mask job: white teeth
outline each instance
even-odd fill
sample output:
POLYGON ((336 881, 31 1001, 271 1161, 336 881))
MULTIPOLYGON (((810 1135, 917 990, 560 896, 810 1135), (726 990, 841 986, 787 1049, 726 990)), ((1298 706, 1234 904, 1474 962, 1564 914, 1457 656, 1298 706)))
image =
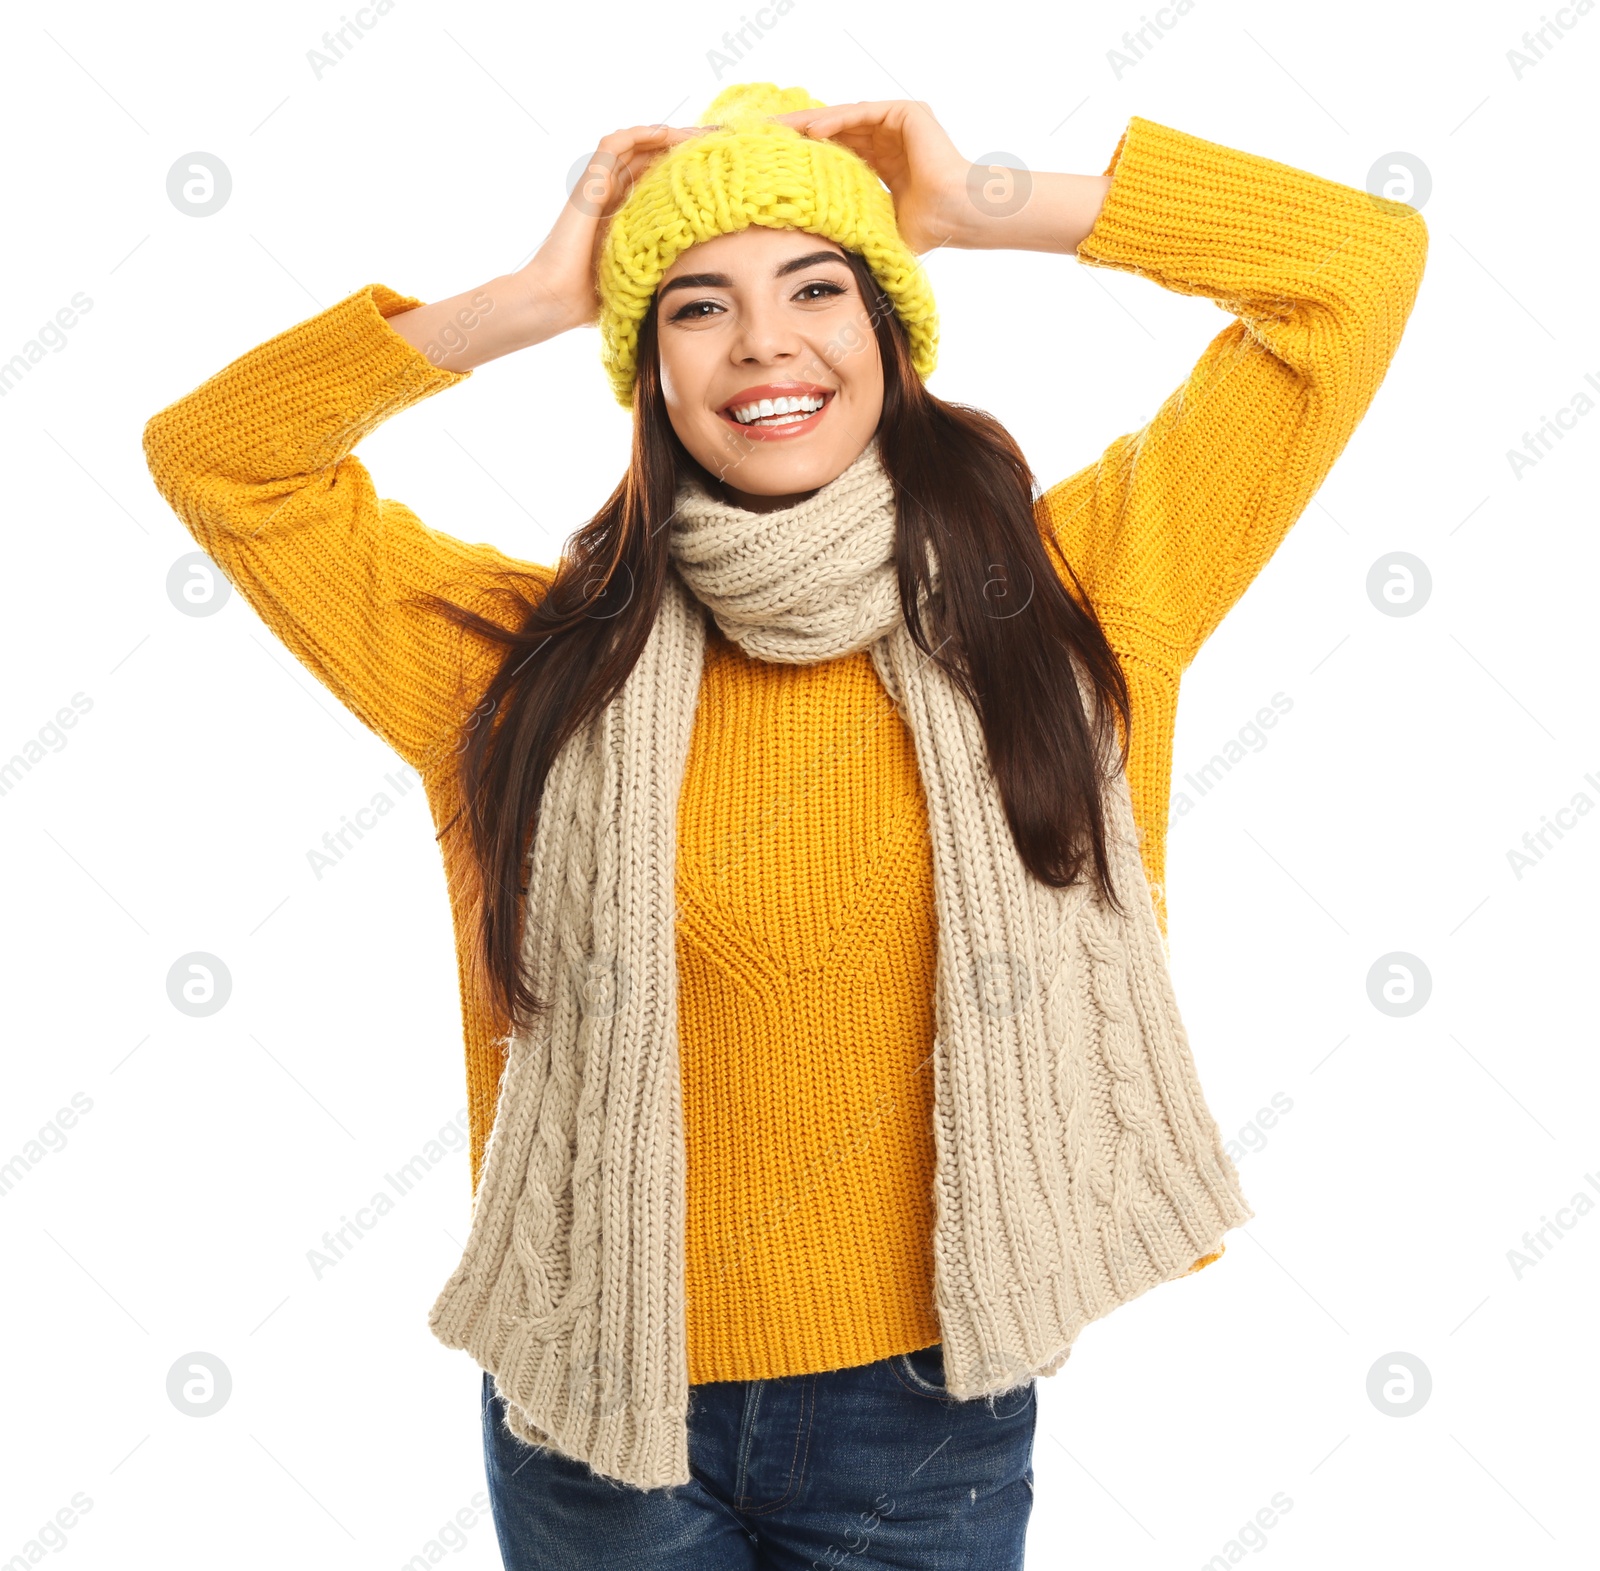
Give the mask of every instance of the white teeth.
POLYGON ((737 422, 747 424, 757 422, 776 424, 789 424, 821 409, 826 399, 813 395, 804 395, 764 399, 728 411, 737 422))

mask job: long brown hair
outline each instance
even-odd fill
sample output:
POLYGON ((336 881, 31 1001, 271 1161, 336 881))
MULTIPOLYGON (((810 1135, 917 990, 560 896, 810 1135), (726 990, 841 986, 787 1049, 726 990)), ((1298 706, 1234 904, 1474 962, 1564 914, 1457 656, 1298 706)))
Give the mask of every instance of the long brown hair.
MULTIPOLYGON (((898 502, 895 559, 908 630, 919 648, 946 671, 975 707, 1018 854, 1035 877, 1056 888, 1078 882, 1089 859, 1104 898, 1119 909, 1107 862, 1101 783, 1107 770, 1126 766, 1131 717, 1126 678, 1075 572, 1035 520, 1033 474, 1012 436, 989 413, 931 395, 912 367, 905 330, 863 258, 845 252, 869 310, 885 376, 878 449, 898 502), (1094 714, 1086 715, 1068 663, 1076 656, 1095 695, 1094 714), (940 588, 931 590, 927 566, 930 543, 939 567, 940 588)), ((659 376, 655 303, 640 327, 630 466, 608 500, 570 539, 552 581, 509 575, 499 590, 513 601, 506 625, 433 595, 422 600, 460 627, 501 647, 505 653, 459 742, 457 769, 462 808, 440 834, 465 815, 475 876, 477 964, 503 1017, 521 1027, 547 1007, 523 972, 521 934, 526 860, 547 775, 562 744, 617 694, 641 654, 655 617, 669 565, 669 530, 680 474, 705 475, 670 425, 659 376)))

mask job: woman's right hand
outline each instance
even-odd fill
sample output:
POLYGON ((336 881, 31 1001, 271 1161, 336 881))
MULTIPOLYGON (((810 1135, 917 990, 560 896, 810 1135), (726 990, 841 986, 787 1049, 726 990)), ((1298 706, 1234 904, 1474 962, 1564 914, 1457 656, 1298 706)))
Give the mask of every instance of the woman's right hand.
POLYGON ((515 275, 524 281, 537 317, 551 329, 544 337, 596 321, 600 309, 595 276, 600 251, 610 220, 649 164, 671 147, 710 128, 678 128, 654 125, 616 130, 601 140, 576 180, 550 232, 530 261, 515 275))
POLYGON ((599 253, 609 221, 649 164, 668 148, 709 128, 676 128, 658 125, 619 130, 603 138, 580 172, 550 232, 527 264, 474 290, 389 316, 389 325, 440 367, 459 373, 598 319, 599 307, 595 276, 599 253))

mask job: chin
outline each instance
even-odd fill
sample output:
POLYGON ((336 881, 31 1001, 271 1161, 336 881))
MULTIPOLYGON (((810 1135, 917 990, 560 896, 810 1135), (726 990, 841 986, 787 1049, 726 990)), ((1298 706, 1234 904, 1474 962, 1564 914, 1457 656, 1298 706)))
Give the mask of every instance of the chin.
POLYGON ((858 454, 831 450, 817 453, 758 454, 729 470, 726 476, 727 483, 749 494, 771 496, 813 490, 827 483, 844 471, 858 454))
POLYGON ((801 439, 790 450, 779 449, 775 443, 749 444, 751 451, 741 452, 720 441, 706 455, 695 454, 702 467, 731 487, 751 495, 776 496, 815 490, 836 478, 859 456, 868 438, 859 441, 816 443, 801 439))

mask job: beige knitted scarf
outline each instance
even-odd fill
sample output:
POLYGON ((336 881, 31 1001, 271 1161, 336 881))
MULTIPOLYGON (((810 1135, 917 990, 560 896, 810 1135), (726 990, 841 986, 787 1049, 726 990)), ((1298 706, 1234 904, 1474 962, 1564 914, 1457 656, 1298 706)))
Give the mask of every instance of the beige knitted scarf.
POLYGON ((531 856, 524 959, 537 992, 553 1005, 535 1029, 512 1036, 464 1255, 429 1313, 433 1334, 492 1372, 512 1432, 640 1488, 688 1483, 685 1154, 677 1048, 674 872, 677 804, 702 672, 706 613, 751 656, 775 662, 820 662, 866 648, 913 737, 931 829, 939 938, 934 1047, 935 1291, 949 1392, 964 1399, 1006 1390, 1062 1366, 1080 1327, 1157 1284, 1185 1274, 1252 1213, 1203 1099, 1175 1001, 1124 774, 1107 785, 1107 849, 1122 916, 1088 883, 1053 890, 1029 875, 1015 848, 974 709, 905 629, 893 561, 896 499, 874 440, 842 474, 801 503, 761 515, 730 506, 685 481, 670 529, 673 570, 642 656, 615 699, 560 751, 547 780, 531 856))

